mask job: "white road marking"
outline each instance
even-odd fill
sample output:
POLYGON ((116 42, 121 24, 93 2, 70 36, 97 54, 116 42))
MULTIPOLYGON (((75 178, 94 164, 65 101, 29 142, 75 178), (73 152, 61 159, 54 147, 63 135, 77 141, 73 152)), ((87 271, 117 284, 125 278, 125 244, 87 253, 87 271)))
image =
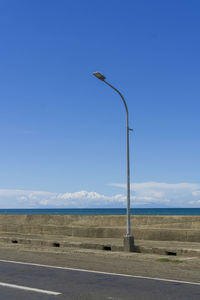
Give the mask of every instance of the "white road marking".
POLYGON ((0 286, 12 288, 24 290, 29 291, 41 293, 52 295, 55 295, 56 296, 61 294, 62 293, 50 291, 41 289, 33 288, 28 287, 19 285, 12 284, 1 282, 0 281, 0 286))
POLYGON ((17 264, 34 266, 39 267, 49 268, 74 271, 82 272, 99 274, 115 276, 127 277, 134 278, 143 279, 160 281, 185 284, 195 285, 199 285, 200 287, 200 282, 192 282, 177 280, 166 279, 153 277, 140 276, 134 275, 124 274, 118 273, 114 273, 98 271, 84 269, 80 269, 67 267, 61 267, 57 266, 47 265, 32 263, 23 262, 15 261, 4 260, 0 259, 0 262, 10 263, 17 264))

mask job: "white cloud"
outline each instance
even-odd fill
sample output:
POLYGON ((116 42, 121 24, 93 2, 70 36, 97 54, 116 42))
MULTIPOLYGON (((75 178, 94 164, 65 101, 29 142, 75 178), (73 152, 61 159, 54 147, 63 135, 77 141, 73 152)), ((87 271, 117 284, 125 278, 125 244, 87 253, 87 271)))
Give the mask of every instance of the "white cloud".
MULTIPOLYGON (((144 182, 142 183, 132 183, 130 187, 133 194, 134 194, 133 198, 133 202, 136 206, 143 205, 148 205, 152 204, 154 206, 158 205, 160 207, 164 206, 173 207, 199 207, 200 191, 200 184, 185 183, 181 183, 173 184, 161 182, 144 182)), ((125 189, 127 185, 114 183, 113 182, 112 186, 119 187, 125 189)))
MULTIPOLYGON (((18 190, 0 189, 0 208, 31 208, 60 207, 73 208, 118 207, 126 207, 126 184, 121 184, 113 183, 112 186, 123 188, 124 194, 106 195, 91 191, 79 191, 71 193, 57 193, 42 191, 18 190)), ((174 184, 154 182, 144 182, 140 183, 131 184, 131 203, 133 207, 200 207, 200 184, 182 183, 174 184)))
POLYGON ((200 191, 198 189, 197 191, 193 191, 192 194, 194 196, 199 196, 200 198, 200 191))
POLYGON ((103 207, 122 206, 125 201, 126 197, 122 194, 118 194, 113 196, 108 196, 94 192, 82 191, 71 193, 54 193, 42 191, 17 190, 12 190, 0 189, 0 208, 21 208, 52 207, 72 207, 76 208, 103 207))

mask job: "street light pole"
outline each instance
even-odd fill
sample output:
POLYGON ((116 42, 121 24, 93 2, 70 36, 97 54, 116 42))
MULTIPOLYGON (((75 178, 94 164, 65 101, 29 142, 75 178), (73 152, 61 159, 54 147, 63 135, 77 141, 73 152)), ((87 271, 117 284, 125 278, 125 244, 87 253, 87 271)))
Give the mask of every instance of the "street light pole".
POLYGON ((124 250, 127 251, 132 252, 134 249, 134 239, 132 235, 131 236, 131 231, 130 212, 130 168, 129 149, 129 131, 134 129, 129 128, 129 121, 128 108, 125 100, 123 96, 120 91, 113 86, 105 80, 106 78, 105 76, 98 72, 94 72, 93 75, 105 83, 117 92, 120 96, 124 104, 126 113, 126 141, 127 161, 127 209, 126 228, 126 236, 124 236, 124 250))

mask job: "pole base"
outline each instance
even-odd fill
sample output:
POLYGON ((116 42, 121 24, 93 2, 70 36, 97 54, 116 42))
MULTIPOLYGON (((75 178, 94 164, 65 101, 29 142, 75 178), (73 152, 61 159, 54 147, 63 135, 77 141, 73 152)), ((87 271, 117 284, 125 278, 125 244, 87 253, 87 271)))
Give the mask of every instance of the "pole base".
POLYGON ((124 238, 124 251, 127 252, 134 252, 134 247, 135 249, 134 244, 134 239, 133 235, 125 235, 124 238))

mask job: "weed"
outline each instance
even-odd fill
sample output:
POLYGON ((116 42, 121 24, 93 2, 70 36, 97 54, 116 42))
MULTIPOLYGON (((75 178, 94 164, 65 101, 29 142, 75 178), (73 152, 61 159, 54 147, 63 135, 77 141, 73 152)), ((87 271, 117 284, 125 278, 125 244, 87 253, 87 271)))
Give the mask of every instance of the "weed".
POLYGON ((177 263, 181 263, 184 261, 180 260, 171 260, 167 258, 158 258, 160 259, 156 259, 156 261, 161 262, 168 262, 177 263))

